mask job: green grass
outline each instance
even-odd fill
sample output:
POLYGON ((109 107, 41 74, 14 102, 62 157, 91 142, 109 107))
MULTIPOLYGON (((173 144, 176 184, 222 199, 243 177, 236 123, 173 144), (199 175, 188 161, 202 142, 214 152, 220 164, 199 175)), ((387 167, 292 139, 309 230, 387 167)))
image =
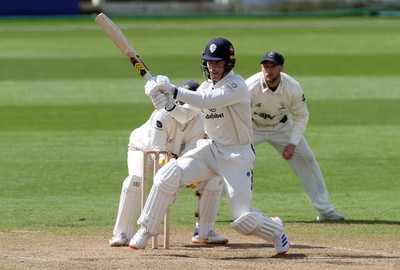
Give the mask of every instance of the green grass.
MULTIPOLYGON (((126 163, 126 147, 130 131, 145 122, 154 108, 143 92, 144 81, 139 78, 108 37, 101 31, 91 17, 80 20, 0 20, 0 207, 0 230, 30 229, 53 230, 112 228, 117 211, 120 189, 127 172, 126 163)), ((348 226, 340 227, 346 234, 379 233, 399 236, 399 231, 392 229, 400 224, 399 174, 400 94, 399 62, 400 52, 400 19, 362 18, 296 19, 233 18, 161 19, 115 19, 135 46, 154 74, 166 74, 175 84, 189 78, 201 81, 200 56, 209 39, 220 36, 230 39, 236 47, 237 63, 235 70, 246 78, 259 70, 259 58, 268 49, 280 50, 286 57, 286 71, 301 82, 306 95, 311 116, 306 137, 316 155, 323 172, 332 202, 347 219, 348 226)), ((316 214, 300 184, 288 166, 268 144, 262 144, 257 147, 254 186, 254 206, 271 215, 280 215, 295 234, 303 224, 314 221, 316 214)), ((193 226, 194 195, 189 189, 183 189, 172 209, 172 225, 193 226)), ((229 211, 224 198, 217 221, 224 226, 230 222, 229 211)), ((316 234, 327 234, 323 224, 314 224, 316 234)))

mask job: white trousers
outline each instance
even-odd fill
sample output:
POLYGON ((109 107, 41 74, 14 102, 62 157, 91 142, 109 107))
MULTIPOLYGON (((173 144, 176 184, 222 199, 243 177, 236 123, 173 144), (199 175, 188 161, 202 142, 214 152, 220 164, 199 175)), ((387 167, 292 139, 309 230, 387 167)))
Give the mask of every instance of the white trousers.
MULTIPOLYGON (((334 209, 334 205, 329 202, 329 197, 325 182, 315 156, 304 137, 303 137, 295 150, 293 158, 287 161, 294 172, 298 177, 312 204, 315 209, 322 214, 325 214, 334 209)), ((289 120, 279 129, 272 131, 260 131, 254 130, 254 144, 256 145, 265 141, 271 144, 272 147, 281 155, 283 148, 289 144, 290 136, 293 125, 293 121, 289 120)))
POLYGON ((209 140, 200 140, 196 148, 188 152, 183 156, 177 160, 181 172, 180 185, 185 186, 197 181, 204 179, 210 179, 216 176, 220 176, 223 180, 233 220, 235 220, 244 214, 250 211, 252 198, 252 172, 255 160, 255 155, 251 144, 246 145, 225 147, 218 146, 209 140))

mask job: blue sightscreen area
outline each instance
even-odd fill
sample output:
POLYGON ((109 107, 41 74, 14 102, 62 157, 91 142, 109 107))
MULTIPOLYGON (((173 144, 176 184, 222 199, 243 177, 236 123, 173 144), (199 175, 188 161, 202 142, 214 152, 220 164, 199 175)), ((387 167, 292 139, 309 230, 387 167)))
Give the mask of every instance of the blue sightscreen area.
POLYGON ((80 13, 79 6, 79 0, 0 0, 0 16, 16 16, 55 15, 76 15, 80 13))

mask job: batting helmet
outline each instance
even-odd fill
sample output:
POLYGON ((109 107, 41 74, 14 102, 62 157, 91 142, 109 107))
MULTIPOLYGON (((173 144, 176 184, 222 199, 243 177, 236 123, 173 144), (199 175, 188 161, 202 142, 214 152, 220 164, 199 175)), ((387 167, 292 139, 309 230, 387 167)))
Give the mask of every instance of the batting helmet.
POLYGON ((210 78, 210 76, 207 68, 206 61, 226 61, 227 63, 225 67, 225 73, 224 75, 230 71, 234 68, 236 59, 234 52, 234 48, 232 44, 229 40, 222 38, 216 38, 209 41, 206 46, 201 58, 203 61, 202 66, 203 72, 207 73, 207 78, 210 78))

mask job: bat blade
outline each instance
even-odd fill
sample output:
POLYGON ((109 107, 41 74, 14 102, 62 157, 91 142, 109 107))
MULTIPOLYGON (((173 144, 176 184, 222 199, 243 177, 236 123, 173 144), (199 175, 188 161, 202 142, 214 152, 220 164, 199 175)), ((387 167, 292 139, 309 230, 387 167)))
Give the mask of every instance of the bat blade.
POLYGON ((100 13, 95 20, 98 25, 103 29, 119 49, 125 57, 132 65, 139 75, 147 80, 151 80, 152 76, 149 70, 145 64, 139 56, 133 46, 119 28, 119 27, 112 22, 112 20, 107 17, 104 13, 100 13))

